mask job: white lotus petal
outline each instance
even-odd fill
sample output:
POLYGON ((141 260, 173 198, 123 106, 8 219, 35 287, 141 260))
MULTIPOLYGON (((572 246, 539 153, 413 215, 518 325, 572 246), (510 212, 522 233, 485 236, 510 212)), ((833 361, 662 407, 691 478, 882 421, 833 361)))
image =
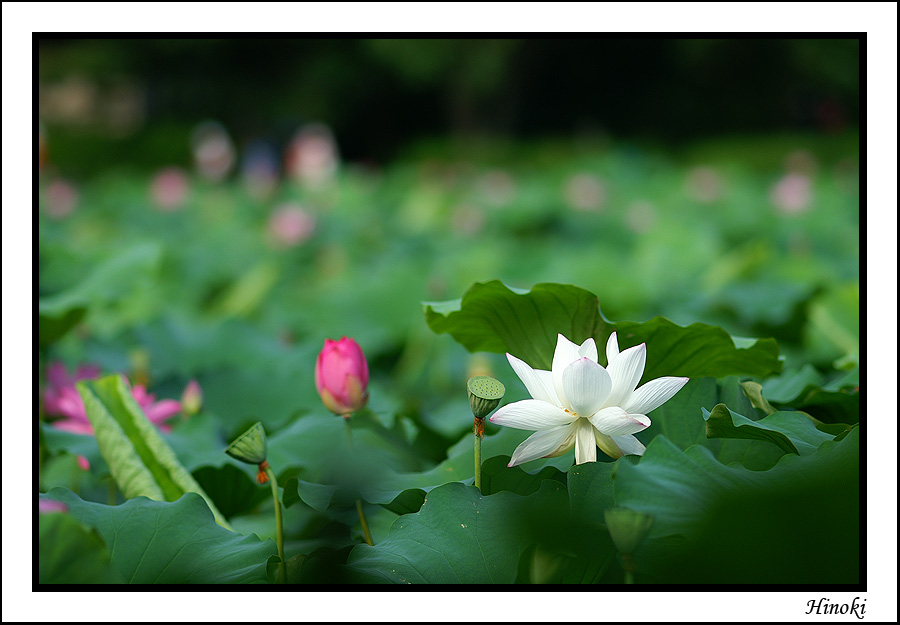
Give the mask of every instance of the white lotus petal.
POLYGON ((623 455, 622 451, 616 443, 617 440, 600 432, 594 427, 594 435, 597 446, 606 454, 612 458, 619 458, 623 455))
POLYGON ((584 357, 569 365, 563 372, 563 386, 565 395, 568 400, 568 407, 580 416, 589 417, 599 410, 609 395, 612 387, 612 382, 609 375, 603 367, 588 358, 584 357))
POLYGON ((579 419, 576 424, 575 447, 575 454, 576 464, 582 464, 586 462, 595 462, 597 457, 597 446, 593 427, 587 419, 579 419))
POLYGON ((607 368, 613 384, 612 390, 606 402, 605 406, 620 406, 632 393, 640 380, 646 361, 646 344, 642 344, 627 349, 618 354, 607 368))
POLYGON ((685 377, 676 377, 666 376, 649 381, 634 391, 621 406, 626 412, 633 413, 647 414, 667 401, 672 397, 688 382, 689 378, 685 377))
POLYGON ((612 439, 624 455, 643 455, 646 448, 634 435, 625 435, 612 437, 612 439))
POLYGON ((613 332, 610 336, 606 345, 607 369, 609 366, 618 355, 619 351, 617 339, 617 333, 613 332))
POLYGON ((528 364, 512 355, 507 353, 507 359, 517 375, 524 384, 529 393, 534 399, 541 400, 554 405, 560 405, 553 383, 552 374, 550 371, 532 369, 528 364))
POLYGON ((593 338, 587 338, 579 348, 578 351, 579 356, 590 358, 593 362, 598 363, 598 352, 596 344, 593 338))
POLYGON ((489 418, 489 422, 518 429, 533 430, 544 430, 571 423, 577 417, 558 407, 536 399, 529 399, 505 405, 489 418))
POLYGON ((557 457, 567 452, 573 448, 575 444, 576 429, 572 423, 568 427, 570 428, 570 432, 567 438, 554 450, 542 457, 557 457))
POLYGON ((569 340, 561 334, 558 334, 558 339, 552 362, 552 375, 557 396, 562 405, 567 405, 567 403, 562 383, 562 375, 564 370, 572 363, 580 358, 579 351, 579 346, 569 340))
POLYGON ((510 467, 539 458, 553 454, 566 444, 567 440, 575 433, 574 425, 568 424, 549 429, 536 432, 530 436, 518 446, 514 452, 508 465, 510 467))
POLYGON ((638 414, 630 414, 621 408, 615 406, 602 409, 589 418, 590 422, 602 433, 611 436, 619 436, 628 434, 632 434, 647 428, 650 424, 650 420, 646 415, 638 414))

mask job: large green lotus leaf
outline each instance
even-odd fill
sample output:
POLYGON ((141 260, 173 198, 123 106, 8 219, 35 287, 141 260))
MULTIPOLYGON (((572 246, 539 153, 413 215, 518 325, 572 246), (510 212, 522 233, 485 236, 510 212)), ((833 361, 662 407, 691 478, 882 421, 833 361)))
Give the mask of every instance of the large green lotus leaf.
POLYGON ((249 475, 245 470, 232 464, 226 464, 220 467, 204 466, 192 471, 192 475, 223 516, 229 519, 237 515, 248 513, 254 510, 264 501, 271 498, 271 489, 266 485, 259 485, 254 476, 249 475))
MULTIPOLYGON (((830 476, 847 475, 859 470, 859 428, 855 428, 840 441, 825 441, 812 454, 804 455, 786 454, 768 471, 753 471, 734 463, 724 466, 706 447, 694 446, 683 452, 661 435, 652 441, 638 463, 634 464, 626 458, 616 462, 614 495, 617 506, 631 508, 653 515, 656 519, 650 536, 661 537, 676 534, 691 536, 696 530, 695 522, 719 499, 741 492, 753 492, 779 488, 788 483, 806 480, 827 480, 830 476)), ((774 509, 772 515, 784 514, 774 509)))
POLYGON ((563 483, 565 478, 563 472, 554 466, 548 464, 533 474, 525 470, 521 466, 509 467, 510 456, 503 455, 490 458, 482 462, 482 484, 481 489, 485 496, 505 491, 521 495, 529 495, 539 489, 543 480, 554 479, 563 483))
POLYGON ((83 306, 74 306, 55 312, 41 311, 39 302, 39 346, 45 347, 57 341, 82 320, 87 312, 87 308, 83 306))
POLYGON ((111 565, 109 551, 105 542, 96 531, 86 527, 70 514, 64 512, 40 513, 39 519, 38 564, 38 582, 44 584, 89 583, 93 584, 112 583, 121 583, 122 579, 111 565))
POLYGON ((810 354, 821 359, 840 359, 836 366, 846 363, 859 364, 859 283, 855 280, 831 288, 817 296, 809 305, 808 320, 804 335, 804 344, 810 354))
POLYGON ((419 512, 401 516, 394 522, 386 539, 373 547, 363 544, 355 547, 347 560, 347 567, 362 581, 376 581, 390 583, 512 583, 516 578, 520 555, 544 533, 566 532, 558 517, 568 509, 564 485, 552 480, 544 480, 539 491, 524 497, 504 491, 487 497, 473 487, 457 483, 447 484, 431 491, 419 512))
MULTIPOLYGON (((386 505, 397 512, 407 510, 410 503, 423 496, 433 488, 451 482, 471 484, 474 478, 474 434, 466 434, 458 442, 448 449, 448 458, 433 468, 420 473, 390 473, 365 493, 367 501, 386 505), (410 491, 418 491, 417 495, 410 491)), ((519 492, 527 488, 530 483, 555 476, 557 471, 567 469, 573 463, 573 457, 570 453, 559 457, 536 460, 522 467, 515 467, 506 471, 493 458, 502 457, 507 464, 515 448, 531 433, 511 428, 503 428, 498 432, 485 436, 482 442, 482 471, 485 478, 485 466, 491 474, 486 479, 494 482, 493 471, 497 472, 496 482, 488 492, 497 492, 495 488, 506 488, 519 492)))
POLYGON ((305 363, 301 366, 292 365, 276 370, 264 368, 237 368, 214 371, 202 376, 201 381, 206 401, 210 410, 214 412, 230 437, 235 437, 256 421, 262 422, 268 432, 282 428, 298 415, 321 405, 312 382, 312 369, 305 363))
POLYGON ((155 501, 144 497, 133 498, 116 507, 84 501, 67 489, 57 488, 42 496, 65 504, 73 517, 88 526, 96 529, 109 547, 112 568, 128 583, 266 583, 266 562, 277 553, 277 545, 271 540, 261 541, 257 536, 243 536, 227 530, 217 524, 205 501, 195 493, 188 493, 174 502, 155 501))
MULTIPOLYGON (((157 375, 177 374, 191 376, 207 371, 246 367, 274 370, 277 366, 299 365, 300 354, 258 328, 238 319, 215 321, 189 318, 183 315, 169 314, 158 320, 134 329, 135 340, 148 348, 153 372, 157 375)), ((311 368, 315 361, 315 354, 312 354, 311 368)))
POLYGON ((761 391, 767 400, 783 407, 802 408, 810 412, 815 412, 819 418, 830 423, 855 423, 859 421, 859 366, 841 373, 828 380, 810 364, 806 364, 799 368, 786 371, 780 376, 769 378, 763 381, 761 391))
POLYGON ((604 511, 616 507, 613 491, 613 474, 616 463, 590 462, 573 466, 567 473, 567 487, 572 514, 577 517, 589 522, 604 524, 604 511))
POLYGON ((240 468, 246 468, 247 475, 255 475, 255 467, 251 467, 225 454, 224 450, 228 444, 219 417, 213 413, 205 410, 199 414, 194 415, 184 420, 175 422, 171 431, 162 435, 175 452, 183 465, 190 471, 206 466, 215 467, 230 465, 240 468))
POLYGON ((664 376, 721 377, 738 374, 764 376, 781 370, 777 344, 773 339, 734 339, 721 328, 700 323, 682 327, 660 316, 645 322, 609 322, 602 317, 596 296, 575 286, 546 283, 536 285, 529 291, 511 289, 499 281, 473 284, 460 300, 425 304, 426 321, 435 333, 448 333, 470 351, 508 352, 539 369, 550 370, 558 333, 579 344, 589 337, 594 338, 601 353, 611 332, 616 330, 620 350, 643 342, 647 344, 647 360, 642 380, 646 381, 664 376))
POLYGON ((773 466, 785 451, 766 442, 756 440, 720 439, 709 439, 706 435, 706 423, 703 417, 702 409, 710 410, 720 402, 734 407, 743 414, 755 419, 764 414, 755 410, 735 376, 717 381, 712 378, 693 378, 671 399, 650 413, 651 423, 650 427, 636 435, 646 446, 658 435, 663 435, 680 449, 686 449, 693 445, 700 445, 711 449, 722 463, 738 462, 750 469, 765 470, 773 466))
POLYGON ((96 437, 99 448, 109 467, 113 477, 126 498, 144 496, 161 501, 175 501, 188 492, 198 493, 208 504, 217 521, 225 527, 229 527, 226 520, 190 473, 181 464, 172 449, 145 415, 120 375, 113 375, 94 380, 78 382, 77 386, 96 437))
POLYGON ((734 465, 726 466, 713 459, 707 450, 695 446, 683 453, 661 438, 654 441, 639 464, 619 461, 615 481, 616 503, 655 516, 651 537, 636 555, 637 568, 660 583, 859 583, 859 431, 855 427, 841 441, 826 441, 811 455, 786 454, 769 471, 750 471, 734 465), (681 534, 682 541, 661 540, 671 534, 681 534))
POLYGON ((608 323, 601 317, 597 296, 576 286, 545 283, 535 285, 530 291, 510 288, 496 280, 490 282, 473 284, 460 300, 426 303, 425 312, 427 323, 435 333, 449 333, 469 351, 508 352, 537 368, 550 370, 558 333, 579 344, 589 337, 609 334, 608 323))
POLYGON ((44 319, 55 324, 62 323, 66 318, 91 305, 116 300, 126 293, 135 289, 152 272, 157 268, 161 257, 162 247, 157 243, 145 243, 128 247, 122 252, 113 255, 99 265, 78 284, 69 289, 53 295, 40 298, 38 307, 41 320, 41 330, 44 330, 44 319))
MULTIPOLYGON (((763 394, 764 390, 762 385, 753 381, 746 381, 741 384, 747 397, 753 406, 767 414, 772 414, 778 411, 767 399, 763 394)), ((836 436, 846 432, 853 427, 846 423, 836 422, 824 422, 804 411, 801 411, 815 426, 820 431, 836 436)), ((858 410, 859 402, 858 393, 854 391, 856 410, 842 413, 844 420, 858 423, 858 410)), ((858 368, 855 372, 858 377, 858 368)))
POLYGON ((311 483, 292 477, 287 479, 283 486, 283 503, 286 509, 301 501, 315 510, 320 511, 327 510, 338 487, 335 486, 311 483))
POLYGON ((218 316, 248 316, 261 305, 275 284, 278 280, 280 271, 279 266, 270 260, 263 260, 247 270, 234 281, 225 292, 220 295, 209 307, 212 313, 218 316))
MULTIPOLYGON (((369 502, 381 504, 398 513, 417 511, 427 492, 434 488, 450 482, 472 483, 474 476, 474 434, 468 433, 447 450, 448 458, 433 468, 419 472, 403 472, 396 469, 401 466, 394 454, 385 454, 391 447, 382 447, 383 441, 376 428, 353 429, 354 452, 350 454, 347 449, 345 426, 338 417, 309 415, 269 438, 270 464, 287 469, 299 469, 301 479, 289 479, 284 482, 286 506, 301 500, 315 509, 324 510, 340 499, 333 499, 337 487, 354 485, 362 498, 369 502), (364 478, 353 479, 352 471, 360 473, 364 478), (338 464, 343 470, 333 470, 338 464)), ((510 468, 506 466, 513 451, 530 433, 510 428, 502 428, 497 433, 486 435, 482 442, 483 478, 486 491, 509 490, 522 494, 529 492, 542 480, 551 478, 572 465, 572 454, 556 458, 542 459, 521 467, 510 468)))
POLYGON ((416 468, 422 462, 407 443, 398 439, 392 432, 370 420, 357 425, 355 416, 351 418, 352 451, 343 417, 325 413, 309 414, 297 419, 285 428, 268 436, 268 461, 278 476, 292 469, 298 469, 300 478, 315 483, 328 483, 320 479, 329 474, 339 476, 353 472, 349 465, 358 466, 360 472, 366 476, 364 483, 374 482, 376 477, 389 470, 400 471, 416 468))
POLYGON ((765 379, 762 384, 762 392, 768 400, 782 404, 795 401, 808 389, 820 388, 825 382, 825 377, 810 364, 806 364, 796 369, 787 369, 777 376, 773 376, 765 379))
POLYGON ((723 402, 715 406, 712 411, 703 410, 703 417, 706 421, 706 433, 709 438, 730 438, 769 441, 788 453, 807 455, 812 453, 824 442, 835 437, 816 428, 812 420, 802 413, 783 411, 773 413, 757 421, 753 421, 742 415, 730 410, 723 402))
POLYGON ((607 576, 616 557, 616 550, 607 531, 603 527, 574 524, 566 529, 567 535, 555 545, 547 541, 529 546, 520 558, 516 583, 545 584, 578 584, 621 583, 622 578, 621 574, 610 580, 607 576))
POLYGON ((782 367, 777 344, 774 339, 748 339, 732 337, 720 327, 697 323, 682 327, 662 317, 656 317, 646 322, 619 322, 614 324, 620 350, 642 343, 647 343, 647 360, 642 382, 665 376, 684 376, 693 378, 707 376, 719 378, 734 375, 764 376, 780 371, 782 367))
POLYGON ((42 436, 47 448, 51 454, 57 454, 63 452, 84 456, 90 463, 92 472, 100 474, 107 469, 105 460, 101 454, 95 437, 90 434, 78 434, 58 429, 47 423, 41 421, 40 428, 42 436))
POLYGON ((703 419, 700 409, 704 407, 710 409, 720 401, 716 379, 708 377, 693 378, 670 399, 661 406, 650 412, 651 426, 636 435, 647 446, 656 436, 663 435, 682 450, 696 444, 703 444, 706 438, 703 419))

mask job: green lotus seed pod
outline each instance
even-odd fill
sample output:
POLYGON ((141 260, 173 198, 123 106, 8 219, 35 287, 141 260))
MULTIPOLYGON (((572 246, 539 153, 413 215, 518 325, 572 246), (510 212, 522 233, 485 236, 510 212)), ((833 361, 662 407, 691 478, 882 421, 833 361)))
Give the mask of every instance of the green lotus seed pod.
POLYGON ((261 422, 257 422, 237 438, 226 448, 225 453, 234 458, 246 463, 258 465, 266 460, 267 454, 267 442, 265 432, 261 422))
POLYGON ((478 419, 482 419, 495 409, 496 409, 505 393, 505 388, 503 384, 494 378, 487 376, 476 376, 469 379, 467 383, 468 396, 471 409, 474 416, 478 419))
POLYGON ((604 515, 609 532, 618 551, 623 554, 633 554, 644 540, 648 534, 654 522, 653 516, 627 508, 614 508, 605 511, 604 515))

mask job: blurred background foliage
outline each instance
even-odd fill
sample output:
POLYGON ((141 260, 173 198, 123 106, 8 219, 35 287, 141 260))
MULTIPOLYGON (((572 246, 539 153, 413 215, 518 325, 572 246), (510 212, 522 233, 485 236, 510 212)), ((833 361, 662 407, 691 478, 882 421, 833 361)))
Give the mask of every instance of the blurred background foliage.
MULTIPOLYGON (((426 326, 420 302, 459 298, 472 283, 497 279, 520 289, 542 282, 572 283, 597 294, 607 319, 642 321, 659 314, 683 325, 699 321, 721 326, 734 336, 776 338, 786 359, 784 375, 765 387, 795 405, 829 422, 829 388, 841 389, 859 365, 859 45, 856 39, 603 40, 300 40, 56 39, 38 40, 38 102, 40 362, 92 363, 148 381, 157 397, 178 397, 189 379, 200 380, 206 415, 176 426, 172 436, 214 435, 223 444, 259 419, 270 433, 295 427, 301 416, 324 413, 313 382, 314 362, 325 338, 354 337, 370 359, 372 417, 418 453, 416 469, 435 465, 472 426, 464 384, 469 375, 492 374, 504 381, 509 402, 527 396, 501 354, 469 354, 446 335, 435 336, 426 326)), ((70 486, 72 456, 63 454, 43 472, 45 486, 70 486)))
POLYGON ((203 39, 43 39, 38 41, 39 114, 53 140, 54 161, 71 173, 94 174, 111 166, 156 167, 191 160, 185 139, 199 119, 214 118, 226 126, 240 146, 259 137, 283 146, 299 125, 314 120, 330 126, 346 160, 385 164, 429 138, 440 141, 465 135, 528 139, 565 136, 628 138, 678 148, 721 136, 779 132, 825 132, 831 134, 857 129, 859 117, 859 42, 855 39, 643 39, 605 37, 590 39, 315 39, 253 40, 203 39))

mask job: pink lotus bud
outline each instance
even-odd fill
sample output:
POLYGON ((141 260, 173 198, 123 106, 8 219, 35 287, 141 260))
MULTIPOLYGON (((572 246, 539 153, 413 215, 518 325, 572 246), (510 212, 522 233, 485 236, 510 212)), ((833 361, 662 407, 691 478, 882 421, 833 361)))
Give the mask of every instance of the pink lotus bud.
POLYGON ((90 462, 86 457, 82 455, 78 455, 77 460, 79 467, 84 471, 90 471, 90 462))
POLYGON ((352 338, 342 337, 338 342, 326 338, 323 350, 318 355, 315 373, 316 387, 326 408, 338 415, 347 415, 364 407, 368 399, 367 386, 369 377, 366 359, 359 345, 352 338))
POLYGON ((200 410, 202 406, 203 397, 201 388, 197 381, 192 379, 186 387, 182 395, 181 401, 183 409, 186 415, 190 415, 197 414, 200 410))

